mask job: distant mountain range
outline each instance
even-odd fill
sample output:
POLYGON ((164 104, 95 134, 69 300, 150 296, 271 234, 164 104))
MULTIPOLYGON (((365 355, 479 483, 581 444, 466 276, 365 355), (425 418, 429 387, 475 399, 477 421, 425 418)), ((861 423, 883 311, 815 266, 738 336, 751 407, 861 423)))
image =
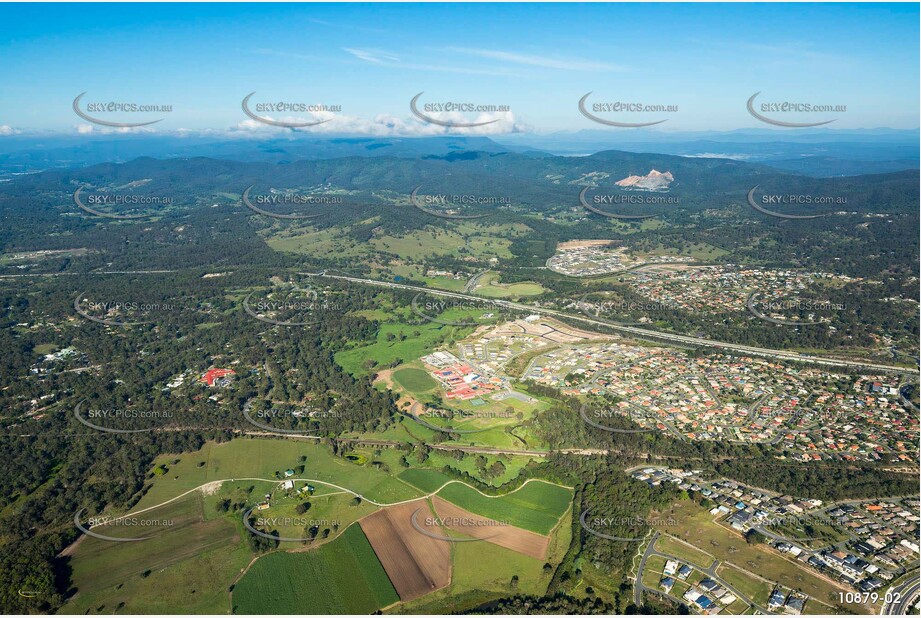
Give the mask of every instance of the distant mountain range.
POLYGON ((474 153, 518 153, 535 159, 554 155, 579 156, 612 150, 639 153, 669 154, 692 158, 720 158, 764 164, 784 171, 816 177, 848 176, 919 169, 919 131, 881 129, 857 131, 796 131, 756 130, 725 132, 668 133, 645 130, 613 131, 593 130, 545 135, 525 134, 506 134, 494 138, 458 136, 415 138, 385 137, 320 137, 295 133, 267 139, 219 136, 179 136, 171 134, 145 135, 141 134, 96 136, 28 135, 0 137, 0 178, 54 168, 79 168, 102 163, 123 163, 142 157, 162 159, 202 157, 249 162, 285 163, 351 157, 391 157, 413 159, 432 157, 462 157, 474 153))

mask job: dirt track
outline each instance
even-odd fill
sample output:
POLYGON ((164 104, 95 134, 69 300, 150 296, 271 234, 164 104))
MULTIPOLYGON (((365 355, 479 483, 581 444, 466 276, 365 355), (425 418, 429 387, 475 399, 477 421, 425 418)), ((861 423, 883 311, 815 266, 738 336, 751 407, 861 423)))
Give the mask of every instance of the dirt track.
POLYGON ((445 535, 441 528, 426 524, 426 519, 432 516, 430 509, 424 498, 412 502, 382 509, 360 520, 361 527, 371 544, 400 598, 404 602, 417 598, 448 585, 451 580, 451 561, 449 544, 426 536, 413 528, 411 518, 416 509, 424 509, 416 520, 421 526, 436 535, 445 535))

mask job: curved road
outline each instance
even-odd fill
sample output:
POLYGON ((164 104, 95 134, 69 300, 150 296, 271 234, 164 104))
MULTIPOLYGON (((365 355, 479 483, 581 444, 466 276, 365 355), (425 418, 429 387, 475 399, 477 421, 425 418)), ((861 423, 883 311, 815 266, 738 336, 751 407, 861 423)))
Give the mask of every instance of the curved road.
POLYGON ((915 574, 913 577, 899 585, 891 587, 886 594, 893 597, 898 594, 898 600, 893 599, 884 603, 879 615, 906 615, 910 613, 918 602, 921 595, 921 575, 915 574))

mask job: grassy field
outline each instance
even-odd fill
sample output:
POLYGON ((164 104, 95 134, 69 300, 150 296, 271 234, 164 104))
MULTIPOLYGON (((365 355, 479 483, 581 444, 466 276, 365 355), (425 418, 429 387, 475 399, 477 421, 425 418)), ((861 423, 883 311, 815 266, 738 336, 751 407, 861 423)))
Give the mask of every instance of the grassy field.
POLYGON ((375 343, 337 352, 334 357, 336 362, 345 370, 354 375, 366 375, 374 371, 364 365, 369 360, 375 361, 378 366, 388 365, 399 359, 403 361, 410 361, 425 355, 446 341, 459 340, 471 332, 472 328, 449 326, 433 322, 426 322, 415 325, 396 323, 382 323, 375 343))
POLYGON ((478 284, 474 290, 474 294, 490 298, 514 298, 538 295, 546 291, 539 283, 533 282, 520 282, 508 284, 502 284, 498 273, 491 272, 484 275, 478 280, 478 284))
POLYGON ((709 567, 712 563, 714 559, 711 555, 699 550, 679 542, 666 536, 660 536, 656 542, 656 549, 663 552, 704 568, 709 567))
POLYGON ((410 468, 400 473, 399 478, 413 485, 426 493, 432 493, 436 491, 446 483, 450 481, 450 477, 435 469, 410 468))
MULTIPOLYGON (((441 467, 448 466, 469 474, 482 482, 498 487, 512 480, 518 476, 521 470, 533 460, 531 456, 481 455, 485 461, 484 468, 488 469, 495 461, 501 461, 505 469, 500 475, 486 477, 477 464, 479 456, 470 454, 459 461, 449 454, 436 451, 432 451, 422 467, 412 467, 399 473, 398 478, 428 493, 434 492, 452 478, 441 472, 441 467)), ((415 466, 416 462, 410 461, 415 466)))
POLYGON ((239 614, 369 614, 397 601, 398 597, 370 544, 358 525, 352 525, 337 539, 314 550, 303 552, 274 552, 257 560, 235 587, 232 595, 233 611, 239 614))
POLYGON ((396 370, 393 374, 393 379, 402 387, 408 391, 415 393, 419 393, 429 391, 437 387, 438 383, 423 369, 409 367, 396 370))
POLYGON ((329 228, 324 230, 310 231, 303 233, 294 233, 286 231, 265 239, 268 246, 276 251, 318 256, 327 256, 332 254, 344 256, 360 256, 368 253, 367 247, 349 237, 346 230, 338 228, 329 228))
POLYGON ((461 292, 465 288, 467 281, 466 279, 457 279, 450 277, 438 276, 440 277, 422 277, 421 279, 430 287, 457 292, 461 292))
POLYGON ((305 465, 305 472, 296 477, 325 481, 351 489, 379 502, 393 502, 417 497, 419 493, 392 476, 369 466, 362 466, 332 455, 328 447, 304 441, 277 439, 237 439, 224 443, 207 442, 200 451, 158 457, 154 465, 164 464, 169 470, 163 476, 155 476, 151 487, 136 508, 142 508, 160 503, 196 487, 214 480, 253 478, 273 479, 276 472, 301 465, 305 465), (308 459, 302 464, 300 459, 303 455, 308 459))
POLYGON ((195 494, 138 517, 139 525, 110 525, 93 528, 100 534, 122 538, 152 536, 149 540, 134 542, 113 542, 85 536, 79 543, 70 562, 73 584, 78 593, 60 611, 64 614, 103 613, 140 613, 151 614, 188 613, 227 613, 229 606, 227 588, 250 560, 251 554, 241 535, 242 525, 228 516, 205 520, 201 494, 195 494), (155 521, 161 525, 143 525, 155 521))
POLYGON ((470 255, 482 259, 494 258, 512 258, 509 248, 511 244, 507 231, 511 226, 492 226, 486 227, 468 223, 457 225, 456 231, 433 227, 415 230, 403 236, 383 236, 372 239, 369 244, 374 250, 394 254, 404 260, 417 261, 425 257, 452 255, 470 255))
POLYGON ((749 574, 742 571, 730 564, 723 564, 718 570, 718 575, 731 585, 744 594, 750 599, 761 606, 766 606, 770 594, 773 588, 771 584, 753 577, 749 574))
MULTIPOLYGON (((279 537, 309 539, 304 528, 317 527, 317 537, 308 543, 314 545, 325 542, 324 536, 328 534, 331 540, 360 518, 376 511, 379 508, 365 501, 356 506, 350 494, 342 493, 332 488, 317 487, 316 493, 311 496, 303 493, 285 492, 262 483, 253 493, 257 498, 271 491, 270 509, 254 512, 259 528, 276 532, 279 537), (299 504, 309 504, 308 510, 300 515, 296 510, 299 504)), ((304 543, 292 542, 281 543, 281 549, 302 548, 304 543)), ((248 503, 252 504, 255 500, 250 499, 248 503)))
POLYGON ((467 486, 459 484, 449 485, 439 492, 439 496, 471 512, 497 520, 507 521, 512 525, 545 535, 549 534, 570 505, 572 498, 572 490, 544 482, 531 482, 509 495, 498 497, 487 497, 467 486))

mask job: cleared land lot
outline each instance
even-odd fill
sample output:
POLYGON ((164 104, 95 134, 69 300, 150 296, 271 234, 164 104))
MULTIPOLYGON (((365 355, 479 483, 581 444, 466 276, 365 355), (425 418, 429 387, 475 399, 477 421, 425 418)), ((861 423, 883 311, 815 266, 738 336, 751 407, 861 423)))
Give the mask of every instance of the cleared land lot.
POLYGON ((476 515, 440 498, 435 495, 433 502, 438 517, 443 519, 446 526, 452 530, 474 538, 479 538, 491 543, 537 559, 545 559, 551 538, 509 525, 503 525, 495 520, 476 515), (453 525, 451 521, 459 521, 459 525, 453 525))
POLYGON ((234 588, 232 597, 234 613, 245 614, 369 614, 398 600, 396 593, 367 539, 358 525, 352 525, 344 532, 341 537, 316 549, 304 552, 275 552, 262 557, 256 561, 234 588))
POLYGON ((417 531, 412 524, 412 515, 418 509, 423 509, 416 521, 422 527, 435 535, 444 536, 444 531, 439 527, 426 524, 426 518, 432 513, 424 499, 383 509, 361 520, 360 525, 368 539, 402 601, 408 601, 447 586, 451 579, 451 560, 449 543, 431 538, 417 531))

